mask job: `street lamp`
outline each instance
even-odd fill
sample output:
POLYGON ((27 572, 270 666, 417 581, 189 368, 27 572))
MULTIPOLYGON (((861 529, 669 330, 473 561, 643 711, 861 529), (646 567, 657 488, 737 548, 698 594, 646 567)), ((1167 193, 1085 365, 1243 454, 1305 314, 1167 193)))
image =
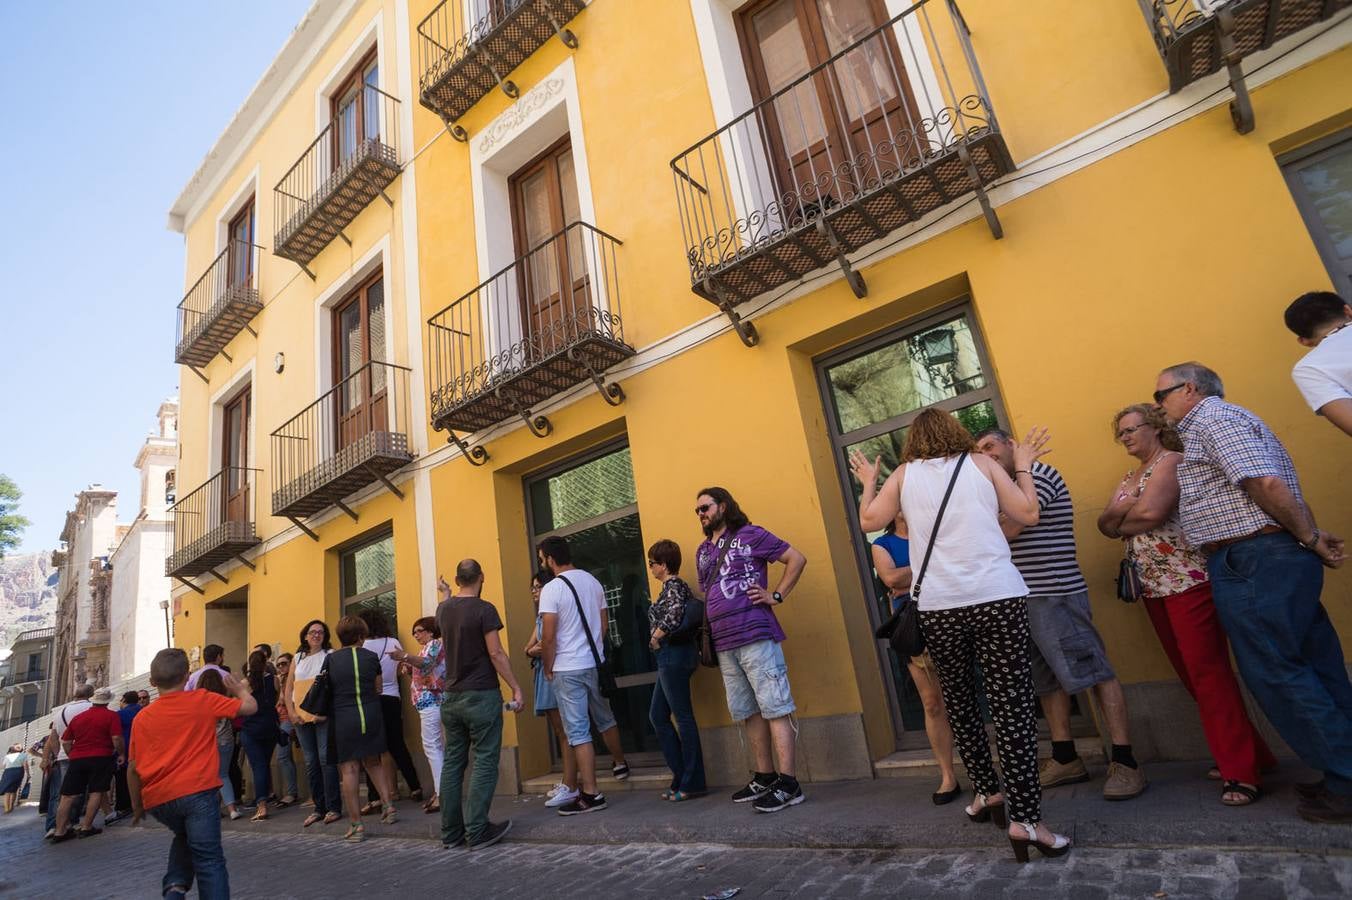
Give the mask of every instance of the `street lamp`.
POLYGON ((169 605, 169 600, 160 600, 159 605, 164 612, 166 635, 166 648, 172 648, 172 640, 170 628, 169 605))

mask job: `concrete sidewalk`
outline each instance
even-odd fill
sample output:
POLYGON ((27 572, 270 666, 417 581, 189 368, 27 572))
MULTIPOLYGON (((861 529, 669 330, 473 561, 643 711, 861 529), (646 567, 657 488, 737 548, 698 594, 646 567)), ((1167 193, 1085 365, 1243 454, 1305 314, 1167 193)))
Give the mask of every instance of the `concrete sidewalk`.
MULTIPOLYGON (((608 794, 608 809, 583 816, 562 817, 543 806, 543 796, 502 797, 494 803, 492 819, 512 818, 511 841, 564 844, 719 844, 747 848, 916 849, 1007 847, 1003 834, 991 825, 970 824, 961 809, 970 798, 938 808, 929 800, 936 781, 930 775, 804 785, 807 802, 768 816, 728 801, 729 789, 677 805, 662 801, 656 792, 625 791, 608 794)), ((1268 777, 1262 799, 1249 807, 1231 808, 1220 805, 1220 783, 1205 779, 1208 762, 1147 765, 1151 786, 1143 796, 1127 802, 1105 802, 1101 796, 1102 767, 1090 767, 1097 780, 1044 792, 1044 814, 1048 823, 1081 846, 1124 848, 1246 848, 1339 854, 1352 852, 1352 827, 1313 825, 1297 817, 1293 783, 1313 778, 1296 761, 1286 761, 1280 771, 1268 777)), ((416 802, 399 802, 400 821, 387 827, 371 816, 366 819, 368 838, 439 839, 439 816, 424 814, 416 802)), ((259 833, 298 833, 309 808, 293 807, 278 811, 266 822, 225 821, 226 830, 259 833)), ((326 834, 340 840, 346 825, 313 826, 305 833, 326 834)))

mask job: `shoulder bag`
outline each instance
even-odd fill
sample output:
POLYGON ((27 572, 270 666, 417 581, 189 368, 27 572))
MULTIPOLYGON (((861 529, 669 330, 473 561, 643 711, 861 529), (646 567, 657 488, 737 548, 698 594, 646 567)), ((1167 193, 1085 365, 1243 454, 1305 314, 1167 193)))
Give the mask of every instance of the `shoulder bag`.
POLYGON ((904 661, 923 653, 925 648, 924 637, 919 618, 918 603, 922 585, 942 519, 961 469, 968 455, 965 451, 959 457, 941 502, 919 571, 913 583, 910 594, 886 622, 877 629, 875 637, 888 641, 898 656, 904 661))
MULTIPOLYGON (((708 604, 707 599, 703 602, 702 620, 699 626, 697 634, 700 664, 705 667, 718 668, 719 664, 712 637, 712 632, 708 614, 708 604)), ((712 571, 711 579, 716 580, 720 574, 723 563, 735 538, 735 533, 727 532, 723 543, 718 552, 712 571)))
POLYGON ((299 705, 300 709, 316 717, 328 717, 332 715, 333 706, 332 687, 330 680, 329 666, 330 656, 326 656, 316 677, 299 705))
MULTIPOLYGON (((1130 536, 1125 541, 1125 555, 1119 564, 1119 570, 1116 582, 1116 593, 1119 600, 1128 603, 1135 603, 1144 597, 1144 587, 1130 536)), ((1167 454, 1162 452, 1143 474, 1139 478, 1135 495, 1138 499, 1142 494, 1157 464, 1167 454)))
POLYGON ((682 645, 691 643, 697 638, 705 617, 705 603, 697 597, 687 588, 683 610, 682 621, 676 630, 666 636, 666 640, 670 644, 682 645))
POLYGON ((579 594, 567 578, 560 574, 558 578, 564 582, 573 595, 583 629, 592 655, 595 663, 600 693, 605 697, 610 697, 616 694, 618 689, 610 664, 609 660, 603 661, 600 656, 581 603, 579 594))

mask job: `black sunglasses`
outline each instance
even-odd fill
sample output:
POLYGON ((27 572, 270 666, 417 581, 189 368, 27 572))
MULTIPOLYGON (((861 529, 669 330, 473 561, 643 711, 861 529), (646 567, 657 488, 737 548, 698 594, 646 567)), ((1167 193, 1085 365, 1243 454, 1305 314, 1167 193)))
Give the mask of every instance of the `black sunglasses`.
POLYGON ((1164 389, 1153 392, 1153 398, 1156 404, 1162 403, 1165 397, 1175 391, 1187 386, 1190 382, 1181 382, 1164 389))
POLYGON ((702 515, 717 505, 713 503, 709 503, 696 506, 695 511, 697 515, 702 515))

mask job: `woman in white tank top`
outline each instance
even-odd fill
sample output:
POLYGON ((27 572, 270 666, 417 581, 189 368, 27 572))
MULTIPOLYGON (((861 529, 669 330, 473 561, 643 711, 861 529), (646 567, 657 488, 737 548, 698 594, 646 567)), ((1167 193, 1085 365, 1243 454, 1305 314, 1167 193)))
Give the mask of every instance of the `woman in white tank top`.
POLYGON ((865 532, 880 530, 901 511, 909 525, 915 596, 927 647, 938 673, 950 723, 963 761, 977 793, 966 812, 973 822, 992 821, 1006 829, 1017 859, 1026 862, 1030 844, 1045 856, 1063 855, 1071 842, 1042 823, 1037 757, 1035 700, 1028 649, 1029 639, 1025 584, 1011 560, 1008 544, 1000 528, 1000 513, 1025 527, 1038 522, 1038 502, 1030 471, 1032 463, 1046 453, 1047 433, 1033 433, 1015 448, 1015 481, 993 460, 976 452, 973 437, 952 414, 931 408, 920 413, 912 423, 900 464, 878 490, 879 458, 871 462, 854 450, 849 465, 861 482, 860 525, 865 532), (1004 787, 994 769, 973 678, 973 664, 980 664, 1002 764, 1004 787), (935 524, 951 484, 951 491, 936 533, 935 524))

